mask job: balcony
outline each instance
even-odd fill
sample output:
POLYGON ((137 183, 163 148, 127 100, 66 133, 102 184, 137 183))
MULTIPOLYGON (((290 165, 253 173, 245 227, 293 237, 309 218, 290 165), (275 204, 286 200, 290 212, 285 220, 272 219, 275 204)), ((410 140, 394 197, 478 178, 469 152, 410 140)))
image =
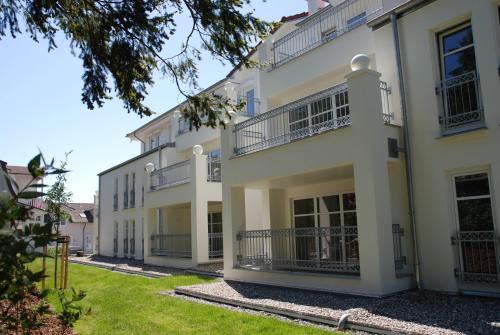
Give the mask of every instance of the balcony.
POLYGON ((460 264, 458 269, 456 269, 456 276, 462 281, 471 283, 494 284, 500 283, 499 265, 497 259, 497 253, 500 248, 500 239, 494 231, 463 231, 457 233, 457 236, 452 238, 452 244, 456 245, 458 249, 460 264))
POLYGON ((244 231, 240 231, 237 236, 238 248, 237 263, 239 267, 257 270, 291 271, 356 275, 360 273, 358 242, 358 230, 356 226, 348 226, 344 227, 322 227, 279 229, 244 231))
POLYGON ((221 233, 209 233, 209 258, 211 259, 218 258, 222 258, 223 256, 223 234, 221 233))
POLYGON ((298 23, 298 28, 273 43, 273 62, 272 67, 276 68, 283 65, 313 49, 338 38, 344 34, 364 24, 369 20, 382 12, 383 8, 382 4, 382 0, 348 0, 337 6, 329 6, 315 14, 298 23))
POLYGON ((171 187, 187 183, 189 183, 191 178, 190 174, 191 164, 190 160, 186 160, 166 167, 155 171, 151 175, 151 190, 155 190, 166 187, 171 187))
MULTIPOLYGON (((296 141, 328 131, 351 126, 351 119, 349 107, 349 97, 347 83, 342 83, 318 93, 306 97, 239 123, 234 126, 235 146, 233 151, 235 156, 240 156, 296 141)), ((389 95, 391 91, 386 82, 379 82, 383 108, 381 116, 385 123, 392 123, 394 118, 389 109, 389 95)))
POLYGON ((471 72, 442 81, 436 89, 436 94, 440 95, 441 101, 441 113, 439 121, 443 135, 451 134, 477 128, 484 126, 484 119, 479 78, 477 76, 476 72, 471 72))
POLYGON ((191 243, 191 234, 157 234, 151 236, 151 254, 155 256, 159 256, 175 258, 192 258, 191 243))

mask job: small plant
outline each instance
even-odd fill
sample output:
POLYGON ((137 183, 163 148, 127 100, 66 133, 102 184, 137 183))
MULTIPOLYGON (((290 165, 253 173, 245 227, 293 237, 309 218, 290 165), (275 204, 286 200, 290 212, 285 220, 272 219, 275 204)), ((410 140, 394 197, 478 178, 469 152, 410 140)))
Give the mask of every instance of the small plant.
POLYGON ((82 313, 82 307, 76 303, 81 301, 85 297, 85 293, 80 290, 78 292, 71 288, 71 296, 68 298, 65 291, 58 291, 58 297, 63 311, 59 314, 59 318, 63 323, 66 327, 72 327, 74 324, 80 317, 82 313))
MULTIPOLYGON (((28 163, 28 169, 32 179, 26 186, 20 189, 16 182, 9 176, 4 165, 1 165, 0 178, 3 178, 8 192, 0 192, 0 333, 31 334, 32 330, 40 328, 46 320, 45 316, 51 314, 50 308, 46 302, 47 290, 39 291, 36 285, 47 275, 42 271, 33 271, 28 265, 43 255, 41 250, 57 239, 57 234, 53 233, 54 221, 51 217, 46 223, 36 223, 29 226, 23 223, 31 217, 33 208, 31 200, 45 196, 44 192, 37 191, 47 186, 39 182, 44 178, 50 175, 61 175, 66 173, 67 171, 54 165, 54 160, 48 164, 40 153, 28 163)), ((74 293, 71 299, 64 299, 63 312, 60 318, 64 324, 72 325, 81 314, 77 307, 72 307, 72 303, 83 299, 84 293, 74 293)))

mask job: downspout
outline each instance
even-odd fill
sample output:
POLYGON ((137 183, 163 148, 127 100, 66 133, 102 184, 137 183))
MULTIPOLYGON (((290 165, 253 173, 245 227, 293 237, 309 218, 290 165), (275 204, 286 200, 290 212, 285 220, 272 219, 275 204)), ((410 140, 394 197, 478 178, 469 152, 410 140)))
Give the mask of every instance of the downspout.
POLYGON ((406 98, 404 77, 402 65, 401 52, 399 36, 399 32, 396 13, 392 12, 390 18, 392 27, 395 50, 395 55, 397 67, 400 96, 400 104, 402 115, 402 129, 404 141, 404 149, 405 165, 408 193, 408 200, 410 221, 413 238, 413 252, 415 276, 417 288, 422 290, 420 274, 420 259, 416 225, 415 212, 414 195, 413 172, 409 129, 408 124, 407 105, 406 98))
POLYGON ((85 233, 87 222, 85 222, 82 230, 82 250, 85 255, 85 233))

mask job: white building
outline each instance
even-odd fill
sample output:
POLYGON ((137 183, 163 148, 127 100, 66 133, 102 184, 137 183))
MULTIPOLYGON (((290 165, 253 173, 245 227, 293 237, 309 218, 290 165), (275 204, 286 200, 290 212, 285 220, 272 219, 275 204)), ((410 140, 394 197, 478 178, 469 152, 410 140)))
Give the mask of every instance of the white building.
MULTIPOLYGON (((220 130, 203 128, 198 131, 189 132, 189 127, 179 115, 179 105, 132 132, 126 136, 141 146, 141 154, 99 174, 99 220, 98 231, 99 255, 144 259, 145 263, 166 266, 190 267, 200 264, 221 261, 223 253, 222 244, 222 207, 220 145, 220 130)), ((208 93, 225 94, 225 81, 223 80, 204 91, 208 93)))
POLYGON ((282 24, 248 56, 269 66, 251 69, 236 67, 226 78, 208 89, 236 101, 246 99, 248 108, 224 130, 202 129, 198 132, 185 132, 186 126, 177 116, 178 106, 126 136, 141 143, 140 155, 100 174, 100 198, 99 253, 110 256, 144 258, 147 264, 186 266, 212 261, 214 231, 218 239, 223 225, 225 279, 374 296, 381 296, 419 286, 431 291, 500 293, 499 256, 500 186, 500 114, 499 75, 500 55, 499 0, 337 0, 328 5, 321 1, 309 0, 309 12, 283 18, 282 24), (222 186, 211 177, 210 156, 222 157, 222 186), (193 147, 201 145, 205 154, 193 147))
MULTIPOLYGON (((420 286, 426 289, 453 292, 500 293, 499 242, 500 184, 500 155, 497 147, 500 142, 500 99, 499 70, 500 58, 499 1, 436 0, 422 1, 351 0, 337 2, 285 24, 260 45, 252 57, 271 64, 265 69, 235 70, 228 79, 241 85, 252 81, 263 114, 246 120, 238 120, 221 134, 223 165, 224 274, 226 279, 275 285, 379 296, 420 286)), ((315 11, 316 1, 310 0, 310 7, 315 11)))

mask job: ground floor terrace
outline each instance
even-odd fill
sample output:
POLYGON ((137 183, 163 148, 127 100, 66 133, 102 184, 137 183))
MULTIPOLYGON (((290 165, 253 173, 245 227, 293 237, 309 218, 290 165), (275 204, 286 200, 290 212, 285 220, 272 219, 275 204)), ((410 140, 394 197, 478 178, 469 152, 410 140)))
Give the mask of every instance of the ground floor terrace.
POLYGON ((407 199, 405 193, 403 164, 391 163, 386 165, 387 184, 376 193, 369 192, 366 188, 368 182, 356 175, 357 166, 347 165, 278 178, 256 181, 227 190, 231 195, 231 205, 224 208, 225 219, 232 224, 225 225, 225 278, 232 280, 378 296, 408 289, 414 287, 412 245, 412 235, 407 213, 407 199))
POLYGON ((221 261, 223 256, 222 219, 222 202, 210 201, 202 204, 198 203, 196 207, 191 203, 182 203, 148 209, 146 213, 147 221, 145 228, 145 237, 146 243, 144 259, 146 264, 187 268, 201 264, 221 261))

